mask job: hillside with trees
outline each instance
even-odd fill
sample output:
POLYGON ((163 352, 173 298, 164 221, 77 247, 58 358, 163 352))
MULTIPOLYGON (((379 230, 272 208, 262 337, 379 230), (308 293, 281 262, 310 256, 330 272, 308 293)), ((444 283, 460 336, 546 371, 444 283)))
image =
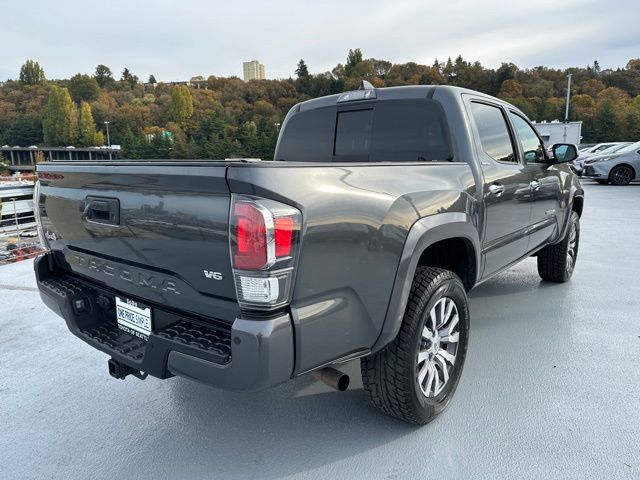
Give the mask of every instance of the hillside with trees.
POLYGON ((640 141, 640 59, 632 59, 622 68, 602 71, 597 61, 588 66, 559 70, 542 66, 530 69, 521 69, 511 63, 504 63, 497 69, 486 68, 478 62, 469 62, 460 57, 427 65, 414 63, 396 64, 375 58, 365 59, 359 49, 349 51, 346 61, 329 72, 314 74, 302 59, 295 69, 296 78, 244 82, 236 77, 224 78, 211 76, 192 85, 158 83, 152 74, 144 85, 137 76, 126 67, 117 79, 108 66, 98 65, 92 75, 78 73, 67 80, 47 80, 44 69, 36 61, 27 60, 20 70, 17 80, 9 80, 0 85, 0 143, 12 145, 85 146, 104 144, 104 121, 110 122, 110 143, 121 144, 125 158, 208 158, 249 157, 272 158, 280 124, 289 109, 298 102, 311 98, 356 89, 363 78, 377 87, 424 84, 456 85, 484 92, 504 99, 519 107, 534 121, 564 119, 567 73, 573 74, 570 119, 583 121, 583 142, 618 140, 640 141))

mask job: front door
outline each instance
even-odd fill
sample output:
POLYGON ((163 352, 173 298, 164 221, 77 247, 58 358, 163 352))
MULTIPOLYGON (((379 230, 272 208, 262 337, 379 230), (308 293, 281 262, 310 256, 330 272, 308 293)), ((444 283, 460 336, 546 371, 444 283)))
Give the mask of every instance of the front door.
POLYGON ((476 148, 484 176, 484 189, 485 223, 483 243, 483 251, 485 258, 484 276, 490 275, 514 262, 526 253, 528 244, 527 229, 530 223, 531 197, 531 177, 527 167, 520 162, 506 116, 502 107, 482 99, 471 99, 467 104, 473 120, 476 148))
POLYGON ((531 220, 529 231, 529 237, 528 250, 531 251, 546 243, 558 227, 559 216, 562 211, 561 179, 559 171, 552 167, 546 155, 543 143, 535 130, 526 119, 516 112, 510 110, 509 115, 517 137, 520 153, 530 175, 532 195, 531 220))

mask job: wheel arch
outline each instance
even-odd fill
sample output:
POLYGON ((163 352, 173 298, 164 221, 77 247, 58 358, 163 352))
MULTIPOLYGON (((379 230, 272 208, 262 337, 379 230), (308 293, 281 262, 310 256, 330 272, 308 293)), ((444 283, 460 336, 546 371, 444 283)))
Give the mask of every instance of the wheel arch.
POLYGON ((633 174, 633 180, 637 179, 638 173, 634 167, 630 164, 625 162, 620 162, 622 163, 617 164, 613 167, 611 169, 608 176, 609 182, 613 171, 617 168, 621 167, 625 167, 630 168, 633 174))
POLYGON ((471 216, 465 213, 447 212, 423 218, 414 223, 407 236, 396 273, 391 295, 381 333, 370 351, 374 352, 379 351, 396 337, 401 325, 416 270, 419 266, 431 266, 452 270, 460 277, 466 290, 470 290, 477 281, 481 267, 480 242, 477 228, 473 222, 471 216))

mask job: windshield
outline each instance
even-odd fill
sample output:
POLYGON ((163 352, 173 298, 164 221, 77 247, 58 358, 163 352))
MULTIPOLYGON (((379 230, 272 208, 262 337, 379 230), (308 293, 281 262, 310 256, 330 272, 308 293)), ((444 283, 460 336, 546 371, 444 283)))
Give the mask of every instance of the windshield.
POLYGON ((624 142, 624 143, 617 145, 615 145, 599 152, 600 153, 602 154, 607 153, 612 153, 617 152, 626 147, 630 145, 630 142, 624 142))
POLYGON ((628 145, 616 151, 618 152, 615 153, 619 153, 622 154, 631 152, 637 149, 640 149, 640 141, 628 145))

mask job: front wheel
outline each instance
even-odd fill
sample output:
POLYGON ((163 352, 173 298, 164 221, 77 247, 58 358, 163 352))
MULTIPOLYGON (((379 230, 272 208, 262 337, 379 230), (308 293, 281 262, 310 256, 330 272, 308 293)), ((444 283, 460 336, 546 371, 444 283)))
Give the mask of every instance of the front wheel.
POLYGON ((621 186, 628 185, 634 178, 634 173, 632 169, 628 166, 624 165, 620 165, 612 169, 609 176, 609 181, 614 185, 621 186))
POLYGON ((383 350, 361 360, 362 381, 372 404, 383 412, 412 424, 426 424, 446 408, 457 387, 463 368, 468 343, 469 309, 465 290, 459 278, 451 271, 429 267, 419 267, 416 273, 400 330, 395 340, 383 350))
POLYGON ((545 280, 559 283, 568 281, 571 277, 574 271, 577 259, 580 235, 580 218, 576 212, 572 211, 569 219, 569 223, 565 237, 560 243, 548 246, 544 248, 538 253, 537 260, 538 271, 541 278, 545 280))

